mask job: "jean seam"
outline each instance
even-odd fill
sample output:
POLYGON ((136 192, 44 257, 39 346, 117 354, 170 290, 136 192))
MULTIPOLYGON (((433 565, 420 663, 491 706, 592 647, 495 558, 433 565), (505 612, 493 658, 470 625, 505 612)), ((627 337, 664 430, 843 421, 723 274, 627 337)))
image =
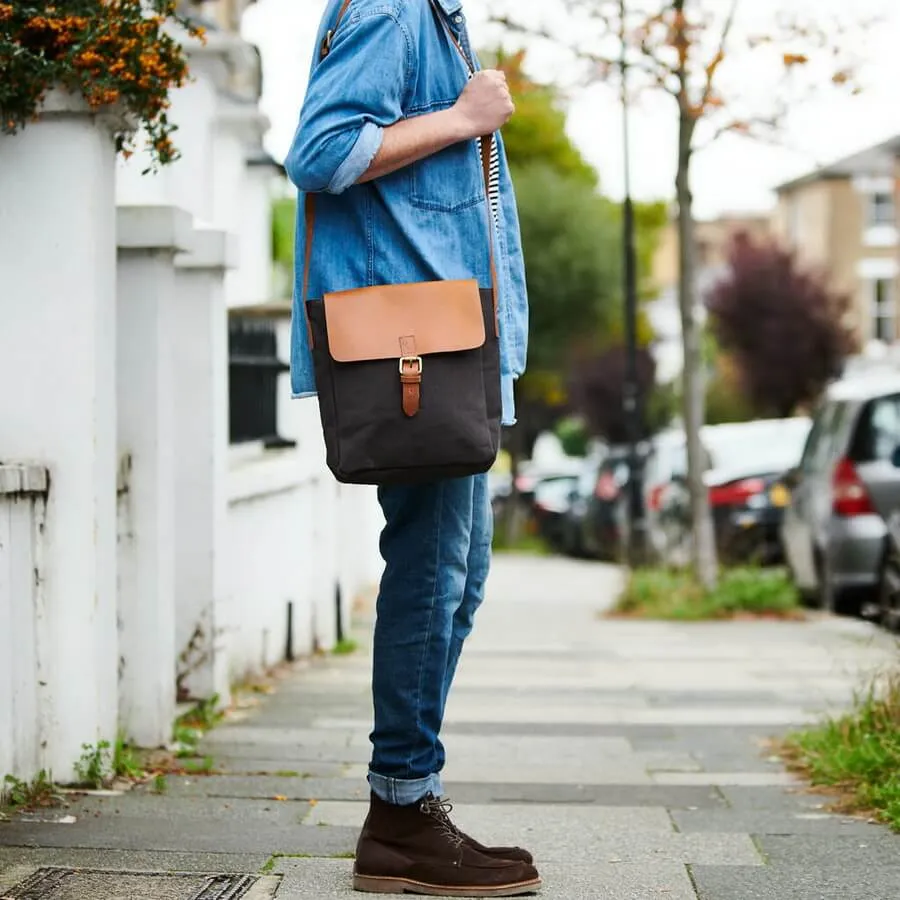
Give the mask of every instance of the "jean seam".
POLYGON ((437 508, 438 508, 437 525, 435 536, 435 552, 436 556, 433 581, 431 609, 420 659, 417 677, 416 704, 416 742, 412 745, 407 761, 407 775, 412 767, 412 762, 421 740, 422 729, 421 714, 421 704, 424 672, 433 626, 440 569, 441 555, 441 533, 444 510, 445 486, 443 482, 438 482, 439 494, 437 508))

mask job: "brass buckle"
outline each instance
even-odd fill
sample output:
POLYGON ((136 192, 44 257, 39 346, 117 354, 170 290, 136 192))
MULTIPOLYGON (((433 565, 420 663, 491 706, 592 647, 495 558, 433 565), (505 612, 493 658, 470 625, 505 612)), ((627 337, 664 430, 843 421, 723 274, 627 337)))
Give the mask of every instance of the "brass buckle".
POLYGON ((414 357, 401 357, 399 361, 399 371, 401 375, 409 375, 407 374, 422 375, 423 362, 420 356, 414 357), (404 370, 404 364, 410 364, 418 367, 414 372, 408 372, 404 370))

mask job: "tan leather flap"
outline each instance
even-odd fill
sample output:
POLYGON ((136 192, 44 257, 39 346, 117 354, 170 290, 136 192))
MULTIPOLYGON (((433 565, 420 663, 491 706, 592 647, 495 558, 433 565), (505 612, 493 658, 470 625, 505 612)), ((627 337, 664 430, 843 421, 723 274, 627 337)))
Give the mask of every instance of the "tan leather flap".
POLYGON ((486 336, 478 283, 474 280, 442 281, 371 287, 328 294, 324 297, 326 322, 331 356, 338 362, 353 362, 468 350, 483 346, 486 336))

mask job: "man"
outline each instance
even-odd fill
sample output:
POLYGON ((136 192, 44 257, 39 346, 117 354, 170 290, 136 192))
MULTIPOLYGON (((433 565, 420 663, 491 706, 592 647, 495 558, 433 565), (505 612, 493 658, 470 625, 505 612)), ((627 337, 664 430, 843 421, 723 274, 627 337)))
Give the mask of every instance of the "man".
MULTIPOLYGON (((483 287, 491 285, 489 228, 493 228, 499 307, 504 423, 514 423, 512 382, 524 369, 527 328, 527 302, 515 201, 499 130, 515 111, 503 73, 480 70, 467 36, 460 0, 328 0, 317 41, 307 94, 285 168, 300 192, 316 192, 316 229, 309 275, 309 296, 379 284, 476 278, 483 287), (490 179, 486 186, 480 151, 482 137, 492 141, 490 179)), ((445 754, 439 736, 445 705, 463 645, 482 599, 490 560, 492 517, 485 475, 421 485, 381 487, 378 494, 386 519, 380 547, 386 564, 378 600, 374 644, 373 698, 375 714, 370 771, 371 806, 357 849, 353 886, 360 891, 469 897, 510 896, 534 891, 541 884, 529 853, 519 848, 486 848, 453 825, 440 780, 445 754)), ((313 370, 302 312, 294 309, 292 380, 295 397, 314 394, 313 370)), ((295 303, 300 301, 306 234, 302 213, 297 228, 295 303)))

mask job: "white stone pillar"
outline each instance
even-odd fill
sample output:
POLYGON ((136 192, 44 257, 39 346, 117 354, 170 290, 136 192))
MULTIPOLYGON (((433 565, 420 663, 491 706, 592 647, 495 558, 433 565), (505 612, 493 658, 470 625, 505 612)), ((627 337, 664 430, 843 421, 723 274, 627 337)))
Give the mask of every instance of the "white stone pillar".
POLYGON ((117 706, 116 545, 115 253, 114 145, 104 117, 90 112, 80 99, 54 91, 47 99, 39 122, 31 123, 17 136, 0 136, 0 417, 0 450, 5 458, 41 461, 50 471, 45 540, 44 608, 39 611, 41 640, 47 650, 42 702, 45 727, 42 762, 60 781, 71 778, 83 744, 115 738, 117 706))
POLYGON ((9 774, 22 779, 31 779, 41 767, 43 732, 41 716, 42 669, 38 643, 37 616, 43 605, 43 539, 48 473, 41 465, 0 465, 0 776, 9 774))
POLYGON ((118 213, 118 343, 117 347, 118 445, 123 483, 119 493, 118 615, 120 650, 119 713, 121 729, 139 746, 154 747, 169 742, 175 711, 175 652, 174 379, 173 335, 177 326, 175 254, 190 248, 193 232, 191 216, 185 211, 169 206, 120 207, 118 213))
POLYGON ((175 432, 175 532, 176 561, 175 574, 177 678, 183 696, 206 698, 218 695, 222 704, 229 702, 227 638, 222 629, 222 608, 228 601, 224 562, 225 520, 227 513, 228 385, 227 309, 224 294, 224 274, 237 264, 236 239, 226 232, 202 229, 195 232, 191 252, 177 257, 178 279, 176 325, 171 335, 176 371, 175 432))

